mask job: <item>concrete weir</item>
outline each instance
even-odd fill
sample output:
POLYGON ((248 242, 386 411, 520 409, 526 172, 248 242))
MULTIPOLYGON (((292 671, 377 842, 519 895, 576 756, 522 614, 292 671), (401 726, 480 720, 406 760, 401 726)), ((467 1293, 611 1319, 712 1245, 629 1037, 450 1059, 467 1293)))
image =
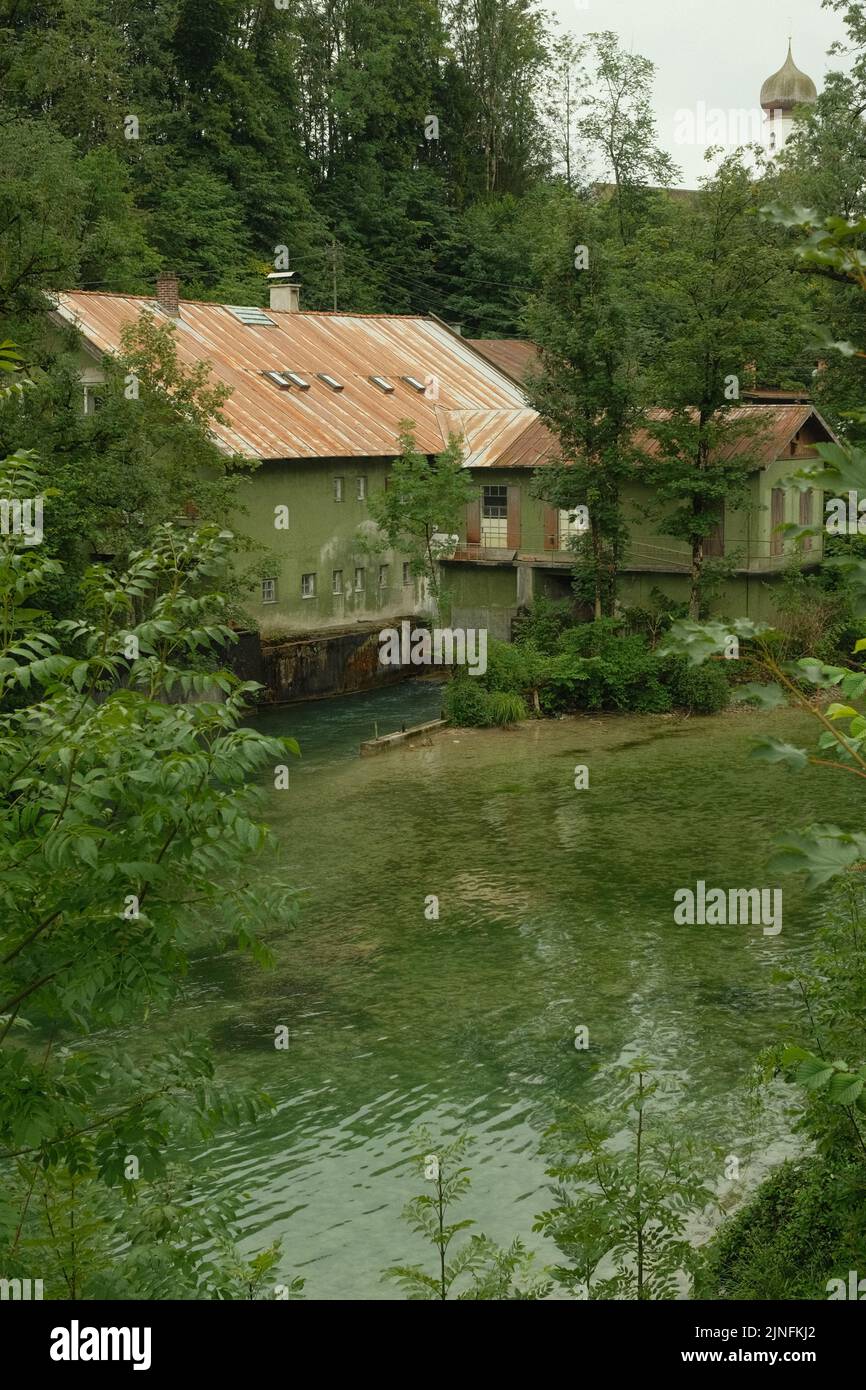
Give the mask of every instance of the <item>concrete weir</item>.
POLYGON ((426 734, 440 729, 446 726, 449 721, 445 719, 437 719, 386 735, 381 736, 361 743, 360 748, 360 756, 370 756, 387 751, 394 747, 405 743, 416 736, 426 734))
POLYGON ((246 679, 257 681, 265 687, 257 699, 260 704, 278 705, 373 689, 398 683, 418 673, 410 668, 388 668, 379 663, 380 623, 360 623, 350 628, 298 633, 279 641, 265 634, 245 633, 230 657, 233 668, 246 679))

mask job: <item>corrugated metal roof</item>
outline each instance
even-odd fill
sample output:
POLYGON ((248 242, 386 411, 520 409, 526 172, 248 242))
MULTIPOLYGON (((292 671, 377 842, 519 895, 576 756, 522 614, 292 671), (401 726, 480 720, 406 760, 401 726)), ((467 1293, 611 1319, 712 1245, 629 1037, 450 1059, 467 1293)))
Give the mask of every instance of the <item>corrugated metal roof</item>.
MULTIPOLYGON (((751 438, 731 439, 724 447, 714 450, 710 462, 726 462, 741 453, 754 454, 756 467, 765 466, 780 457, 792 438, 813 415, 832 439, 832 432, 810 404, 765 404, 751 403, 733 407, 724 415, 727 421, 756 423, 762 428, 751 438)), ((633 443, 650 457, 659 457, 662 451, 659 442, 646 430, 637 430, 633 443)), ((651 418, 662 421, 667 412, 656 410, 651 413, 651 418)))
POLYGON ((400 421, 413 420, 417 445, 423 453, 438 453, 447 442, 449 430, 465 436, 473 466, 491 466, 500 451, 535 418, 518 387, 463 341, 430 319, 390 315, 357 315, 267 310, 276 326, 244 326, 224 305, 181 300, 179 318, 165 319, 151 298, 75 291, 53 295, 57 311, 101 351, 112 355, 120 349, 121 331, 146 308, 175 326, 179 360, 187 367, 203 359, 212 363, 212 376, 233 390, 224 410, 228 424, 214 426, 213 434, 226 450, 255 458, 384 457, 395 455, 400 421), (310 390, 279 390, 262 372, 293 370, 311 382, 310 390), (439 401, 429 400, 401 380, 402 375, 437 379, 439 401), (393 383, 395 391, 386 395, 368 379, 376 373, 393 383), (337 393, 316 378, 323 371, 345 384, 337 393))
POLYGON ((505 468, 531 468, 558 461, 561 453, 561 446, 559 440, 540 418, 536 418, 528 424, 503 452, 495 466, 505 468))
MULTIPOLYGON (((742 452, 754 454, 756 469, 765 466, 782 456, 794 435, 813 417, 831 440, 836 437, 818 412, 810 404, 765 404, 753 403, 733 407, 725 417, 731 421, 744 420, 760 422, 764 428, 753 439, 739 440, 734 439, 723 448, 715 451, 711 458, 713 462, 727 461, 742 452)), ((557 438, 544 424, 540 418, 535 418, 507 446, 492 466, 499 468, 531 468, 558 461, 562 447, 557 438)), ((652 458, 661 456, 661 444, 645 429, 640 429, 634 434, 633 445, 652 458)), ((667 412, 655 410, 650 412, 650 418, 662 421, 667 412)))
POLYGON ((501 339, 469 339, 470 344, 495 365, 520 382, 525 378, 527 371, 537 365, 539 358, 538 350, 534 343, 523 340, 501 339))
MULTIPOLYGON (((247 457, 269 459, 395 456, 400 421, 412 420, 417 447, 424 453, 439 453, 452 433, 463 438, 466 467, 535 468, 558 458, 560 443, 526 402, 518 385, 502 372, 520 378, 538 356, 534 344, 517 340, 464 340, 433 319, 408 316, 266 310, 275 326, 243 325, 226 305, 182 300, 178 318, 164 317, 151 298, 75 290, 51 296, 61 317, 76 324, 90 344, 103 353, 118 353, 122 330, 148 308, 159 320, 175 324, 179 360, 187 367, 208 359, 214 378, 232 389, 224 409, 227 425, 214 425, 214 437, 227 450, 247 457), (277 388, 262 372, 289 370, 310 382, 309 390, 277 388), (406 376, 437 379, 438 400, 430 400, 400 379, 406 376), (384 394, 369 378, 374 375, 386 378, 396 389, 384 394), (331 374, 345 389, 336 392, 319 379, 319 373, 331 374)), ((762 464, 778 458, 793 436, 813 414, 832 439, 832 432, 809 404, 744 404, 731 410, 728 418, 763 418, 769 428, 754 446, 762 464)), ((646 431, 638 431, 634 442, 652 457, 660 448, 646 431)), ((731 458, 739 446, 733 442, 718 457, 731 458)))

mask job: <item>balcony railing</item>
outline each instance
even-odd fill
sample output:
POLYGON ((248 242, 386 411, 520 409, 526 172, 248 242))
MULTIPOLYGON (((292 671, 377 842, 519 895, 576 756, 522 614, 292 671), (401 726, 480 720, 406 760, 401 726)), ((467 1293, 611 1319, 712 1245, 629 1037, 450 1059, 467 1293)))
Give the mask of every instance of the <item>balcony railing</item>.
MULTIPOLYGON (((461 541, 445 558, 457 561, 484 563, 503 563, 523 561, 536 564, 571 565, 575 552, 567 548, 537 553, 514 547, 495 547, 481 543, 461 541)), ((753 541, 749 547, 730 546, 730 554, 737 554, 736 571, 771 573, 783 568, 793 559, 816 563, 821 559, 821 548, 814 542, 811 549, 803 550, 790 544, 780 553, 774 553, 771 541, 753 541)), ((691 556, 689 550, 648 542, 633 542, 627 547, 623 560, 623 568, 685 574, 691 570, 691 556)), ((720 557, 706 555, 707 560, 720 557)))

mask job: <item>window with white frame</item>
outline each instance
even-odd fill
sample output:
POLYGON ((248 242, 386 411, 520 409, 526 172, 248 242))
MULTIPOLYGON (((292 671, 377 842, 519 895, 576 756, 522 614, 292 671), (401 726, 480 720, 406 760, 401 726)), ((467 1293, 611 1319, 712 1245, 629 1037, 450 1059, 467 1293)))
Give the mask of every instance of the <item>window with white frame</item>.
POLYGON ((507 542, 508 491, 505 485, 492 485, 483 487, 481 526, 481 545, 495 547, 505 547, 507 542))
POLYGON ((361 475, 356 478, 357 488, 356 496, 358 500, 362 501, 366 500, 367 494, 367 479, 365 475, 361 475))
POLYGON ((334 489, 334 502, 342 502, 344 499, 344 477, 334 477, 333 481, 334 489))
POLYGON ((583 535, 586 531, 583 521, 582 514, 573 509, 559 509, 559 524, 558 549, 563 550, 572 549, 571 545, 573 538, 583 535))
POLYGON ((301 594, 302 598, 311 598, 316 596, 316 573, 307 573, 302 575, 301 582, 301 594))
POLYGON ((354 573, 354 588, 356 592, 364 592, 366 584, 366 570, 362 567, 356 567, 354 573))
POLYGON ((262 603, 272 603, 276 602, 277 594, 277 582, 275 578, 266 578, 262 580, 261 593, 261 599, 262 603))
POLYGON ((83 387, 84 399, 84 414, 87 416, 94 414, 99 407, 100 403, 99 397, 97 393, 98 387, 92 384, 88 384, 83 387))
POLYGON ((343 571, 339 569, 333 571, 332 584, 332 594, 341 596, 343 588, 343 571))

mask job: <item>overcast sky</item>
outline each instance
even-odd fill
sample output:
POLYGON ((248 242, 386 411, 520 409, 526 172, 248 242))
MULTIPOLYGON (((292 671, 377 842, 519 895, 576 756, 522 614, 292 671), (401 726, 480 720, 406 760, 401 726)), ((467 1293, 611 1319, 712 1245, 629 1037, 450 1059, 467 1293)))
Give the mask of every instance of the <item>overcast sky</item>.
POLYGON ((702 145, 678 143, 687 129, 677 112, 695 113, 694 134, 699 135, 699 102, 707 113, 713 108, 739 111, 758 110, 761 83, 784 64, 789 32, 793 37, 793 55, 798 67, 812 78, 820 92, 827 69, 848 66, 844 58, 827 59, 827 49, 836 38, 845 38, 841 17, 822 8, 818 0, 693 0, 544 0, 544 7, 557 15, 563 27, 578 35, 598 30, 614 30, 625 46, 649 58, 656 65, 655 104, 660 142, 682 167, 682 185, 694 187, 705 168, 702 145))

